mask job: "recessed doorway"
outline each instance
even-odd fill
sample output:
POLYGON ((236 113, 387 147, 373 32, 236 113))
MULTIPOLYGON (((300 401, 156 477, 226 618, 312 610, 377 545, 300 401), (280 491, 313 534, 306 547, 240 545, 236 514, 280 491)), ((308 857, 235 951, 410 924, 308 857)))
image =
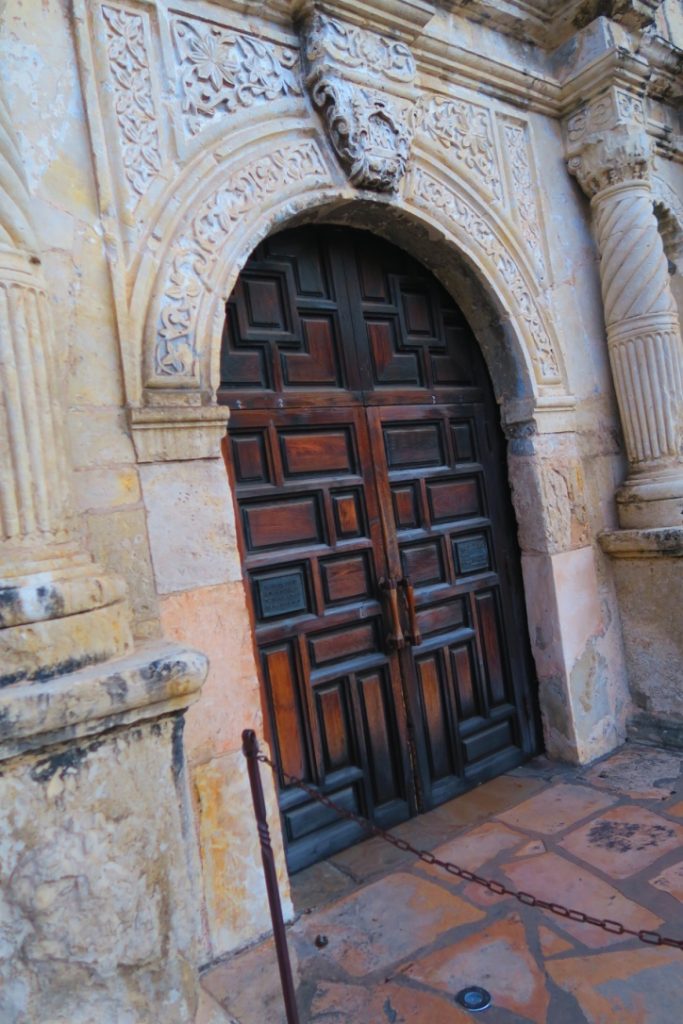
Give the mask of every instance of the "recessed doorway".
MULTIPOLYGON (((225 453, 236 502, 239 542, 250 599, 271 747, 280 769, 318 787, 340 804, 387 828, 515 766, 537 752, 532 682, 515 525, 506 477, 504 441, 486 367, 471 329, 447 292, 432 275, 403 251, 365 231, 318 225, 283 231, 262 243, 247 262, 228 303, 222 351, 219 401, 232 407, 225 453)), ((363 834, 355 824, 340 819, 280 778, 280 802, 289 868, 297 870, 356 841, 363 834)))

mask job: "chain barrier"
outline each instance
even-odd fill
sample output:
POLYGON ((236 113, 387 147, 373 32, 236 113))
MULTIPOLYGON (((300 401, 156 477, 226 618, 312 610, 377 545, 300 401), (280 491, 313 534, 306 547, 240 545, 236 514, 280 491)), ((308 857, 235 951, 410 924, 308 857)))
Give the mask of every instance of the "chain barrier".
POLYGON ((559 917, 579 923, 592 925, 614 935, 631 936, 648 945, 670 947, 683 950, 683 939, 675 939, 647 929, 635 930, 617 921, 595 917, 582 911, 566 907, 562 904, 545 900, 523 891, 512 889, 500 882, 488 879, 448 861, 442 860, 429 851, 420 850, 407 841, 338 805, 332 800, 302 780, 280 769, 265 755, 261 752, 254 754, 257 760, 267 765, 288 783, 304 791, 313 799, 342 817, 357 824, 368 833, 385 841, 401 851, 411 853, 425 864, 441 868, 451 875, 478 885, 499 896, 510 896, 526 906, 548 911, 559 917))

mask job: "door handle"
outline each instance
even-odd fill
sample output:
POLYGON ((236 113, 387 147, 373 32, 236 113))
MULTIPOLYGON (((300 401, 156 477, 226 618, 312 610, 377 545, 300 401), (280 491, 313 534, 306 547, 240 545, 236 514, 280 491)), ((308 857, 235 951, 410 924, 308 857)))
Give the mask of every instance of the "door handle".
POLYGON ((421 644, 422 638, 419 628, 417 615, 414 586, 408 576, 404 576, 398 583, 402 587, 407 607, 409 623, 409 632, 406 633, 406 638, 411 645, 416 646, 421 644))
POLYGON ((380 579, 379 583, 386 600, 388 616, 392 631, 388 634, 387 639, 389 646, 395 649, 402 649, 405 645, 405 639, 401 625, 398 597, 398 585, 396 580, 391 577, 380 579))

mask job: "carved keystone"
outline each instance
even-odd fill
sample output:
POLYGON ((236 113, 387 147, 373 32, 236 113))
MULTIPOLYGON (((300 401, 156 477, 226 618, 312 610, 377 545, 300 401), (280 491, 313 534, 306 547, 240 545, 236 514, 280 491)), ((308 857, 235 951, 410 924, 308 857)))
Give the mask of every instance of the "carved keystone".
POLYGON ((324 119, 332 145, 351 183, 357 187, 390 192, 397 188, 405 172, 413 137, 412 113, 416 97, 415 89, 416 67, 412 53, 405 44, 315 12, 306 19, 303 28, 303 47, 305 66, 305 82, 312 100, 324 119))

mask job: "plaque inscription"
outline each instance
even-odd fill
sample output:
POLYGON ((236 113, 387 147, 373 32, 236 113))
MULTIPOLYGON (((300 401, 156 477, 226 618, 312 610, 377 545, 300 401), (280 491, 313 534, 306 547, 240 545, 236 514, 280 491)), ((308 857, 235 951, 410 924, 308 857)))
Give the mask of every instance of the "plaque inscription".
POLYGON ((259 609, 261 618, 272 618, 307 610, 306 591, 301 571, 256 579, 259 609))
POLYGON ((476 572, 489 568, 489 556, 487 540, 483 535, 455 542, 461 575, 476 572))

